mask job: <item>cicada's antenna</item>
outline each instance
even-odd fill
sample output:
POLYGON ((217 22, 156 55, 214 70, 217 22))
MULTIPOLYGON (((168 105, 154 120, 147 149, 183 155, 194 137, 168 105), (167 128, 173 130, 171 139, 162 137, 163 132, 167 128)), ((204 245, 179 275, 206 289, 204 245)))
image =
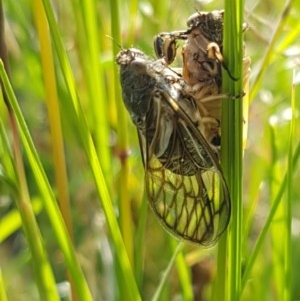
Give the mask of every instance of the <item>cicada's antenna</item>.
POLYGON ((109 35, 104 35, 109 38, 114 42, 112 43, 114 43, 118 46, 120 50, 124 50, 124 49, 113 37, 109 35))

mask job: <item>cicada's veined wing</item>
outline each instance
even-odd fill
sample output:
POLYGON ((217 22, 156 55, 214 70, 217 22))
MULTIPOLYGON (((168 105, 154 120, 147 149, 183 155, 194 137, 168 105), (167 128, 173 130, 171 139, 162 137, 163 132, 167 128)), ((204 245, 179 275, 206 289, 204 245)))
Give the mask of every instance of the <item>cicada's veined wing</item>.
POLYGON ((203 171, 198 171, 194 176, 186 176, 175 174, 159 165, 159 161, 153 156, 147 163, 147 167, 145 177, 146 191, 152 208, 162 225, 175 236, 205 246, 210 246, 215 243, 226 228, 230 217, 229 200, 226 187, 221 175, 214 169, 203 171))
MULTIPOLYGON (((162 225, 176 236, 205 246, 209 246, 216 242, 221 234, 226 228, 230 215, 230 199, 227 187, 218 160, 217 149, 206 138, 208 123, 213 128, 220 125, 211 123, 211 119, 203 117, 193 96, 186 91, 186 86, 182 79, 181 75, 170 68, 166 68, 161 59, 153 60, 137 49, 122 49, 115 59, 120 66, 120 79, 122 87, 124 104, 129 112, 132 120, 138 129, 141 149, 145 168, 145 183, 148 200, 152 208, 162 225)), ((209 132, 214 135, 213 131, 209 132)))
POLYGON ((227 186, 220 167, 216 153, 210 146, 194 123, 180 105, 178 101, 174 100, 166 91, 156 91, 156 98, 153 103, 158 107, 152 107, 152 111, 163 111, 162 115, 157 114, 155 121, 151 115, 146 123, 160 125, 160 118, 166 117, 164 111, 167 107, 174 114, 168 114, 169 123, 160 127, 155 127, 155 133, 149 136, 140 134, 141 149, 143 153, 145 168, 145 184, 147 196, 151 207, 161 223, 170 233, 181 239, 206 246, 213 245, 226 228, 230 217, 230 198, 227 186), (168 144, 160 148, 161 134, 167 139, 168 144), (159 131, 168 131, 167 135, 159 131), (166 129, 169 125, 172 129, 166 129))

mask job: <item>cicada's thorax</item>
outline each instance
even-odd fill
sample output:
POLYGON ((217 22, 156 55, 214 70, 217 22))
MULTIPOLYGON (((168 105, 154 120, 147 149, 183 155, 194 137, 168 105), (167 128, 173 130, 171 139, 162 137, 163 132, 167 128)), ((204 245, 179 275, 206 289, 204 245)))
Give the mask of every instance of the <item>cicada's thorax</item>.
POLYGON ((146 116, 150 106, 153 92, 155 87, 156 81, 151 75, 147 73, 147 65, 150 59, 140 51, 136 49, 129 49, 127 50, 122 50, 118 55, 116 60, 120 67, 120 80, 122 88, 122 92, 124 103, 134 124, 142 131, 144 132, 146 116))

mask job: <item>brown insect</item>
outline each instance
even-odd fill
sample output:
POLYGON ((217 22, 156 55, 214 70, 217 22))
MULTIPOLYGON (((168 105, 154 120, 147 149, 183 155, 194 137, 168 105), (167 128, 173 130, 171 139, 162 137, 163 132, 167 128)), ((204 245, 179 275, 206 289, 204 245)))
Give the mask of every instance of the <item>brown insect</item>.
MULTIPOLYGON (((178 69, 187 85, 188 92, 193 96, 197 103, 205 127, 205 131, 204 135, 209 142, 216 146, 220 146, 221 99, 229 97, 221 92, 222 80, 222 68, 224 68, 232 79, 236 80, 227 67, 224 61, 222 53, 223 43, 223 26, 224 10, 209 12, 197 12, 190 16, 187 22, 188 29, 184 30, 169 32, 163 32, 157 35, 154 40, 154 48, 157 56, 164 59, 166 65, 171 64, 175 59, 177 48, 177 41, 181 39, 185 41, 182 51, 183 64, 182 69, 178 69)), ((246 56, 243 63, 244 73, 244 81, 246 82, 249 76, 250 59, 246 56)))
POLYGON ((181 76, 168 67, 161 59, 153 60, 137 49, 121 50, 115 59, 120 67, 120 78, 124 103, 132 119, 138 130, 140 145, 145 171, 145 184, 147 196, 151 207, 161 223, 168 231, 179 238, 206 246, 214 244, 226 228, 230 217, 230 198, 227 186, 219 163, 217 151, 204 137, 205 127, 197 104, 193 96, 187 92, 186 84, 181 76))

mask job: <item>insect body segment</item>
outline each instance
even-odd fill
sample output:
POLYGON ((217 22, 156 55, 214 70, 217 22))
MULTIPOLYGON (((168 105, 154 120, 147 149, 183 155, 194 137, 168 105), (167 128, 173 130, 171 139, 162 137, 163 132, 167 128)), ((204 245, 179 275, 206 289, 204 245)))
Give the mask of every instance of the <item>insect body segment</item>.
POLYGON ((177 237, 207 246, 211 245, 217 241, 222 232, 226 229, 230 215, 230 200, 227 186, 222 173, 217 152, 209 143, 204 136, 204 126, 199 109, 192 95, 187 92, 186 85, 181 76, 165 65, 161 59, 155 60, 151 59, 137 49, 121 50, 116 59, 120 67, 120 78, 125 105, 133 121, 137 127, 145 169, 145 185, 148 199, 151 207, 161 223, 165 228, 177 237))
POLYGON ((204 36, 211 42, 215 42, 219 45, 221 45, 223 41, 223 28, 224 10, 214 10, 216 11, 208 12, 197 12, 193 14, 188 18, 187 22, 187 26, 192 30, 195 28, 199 28, 204 36))
MULTIPOLYGON (((178 40, 184 40, 185 42, 182 48, 182 68, 177 72, 182 74, 183 79, 187 86, 187 91, 194 97, 201 114, 205 129, 204 137, 213 145, 220 146, 221 99, 228 98, 228 95, 222 93, 222 68, 224 68, 232 79, 237 79, 231 74, 226 65, 222 54, 223 44, 223 28, 224 10, 218 10, 210 12, 197 12, 190 16, 187 22, 188 30, 182 31, 162 32, 156 36, 155 41, 159 40, 159 43, 154 42, 154 46, 157 56, 164 59, 167 66, 174 61, 176 54, 177 47, 175 45, 178 40)), ((243 63, 244 71, 244 78, 249 76, 249 69, 250 61, 246 56, 243 63)))

